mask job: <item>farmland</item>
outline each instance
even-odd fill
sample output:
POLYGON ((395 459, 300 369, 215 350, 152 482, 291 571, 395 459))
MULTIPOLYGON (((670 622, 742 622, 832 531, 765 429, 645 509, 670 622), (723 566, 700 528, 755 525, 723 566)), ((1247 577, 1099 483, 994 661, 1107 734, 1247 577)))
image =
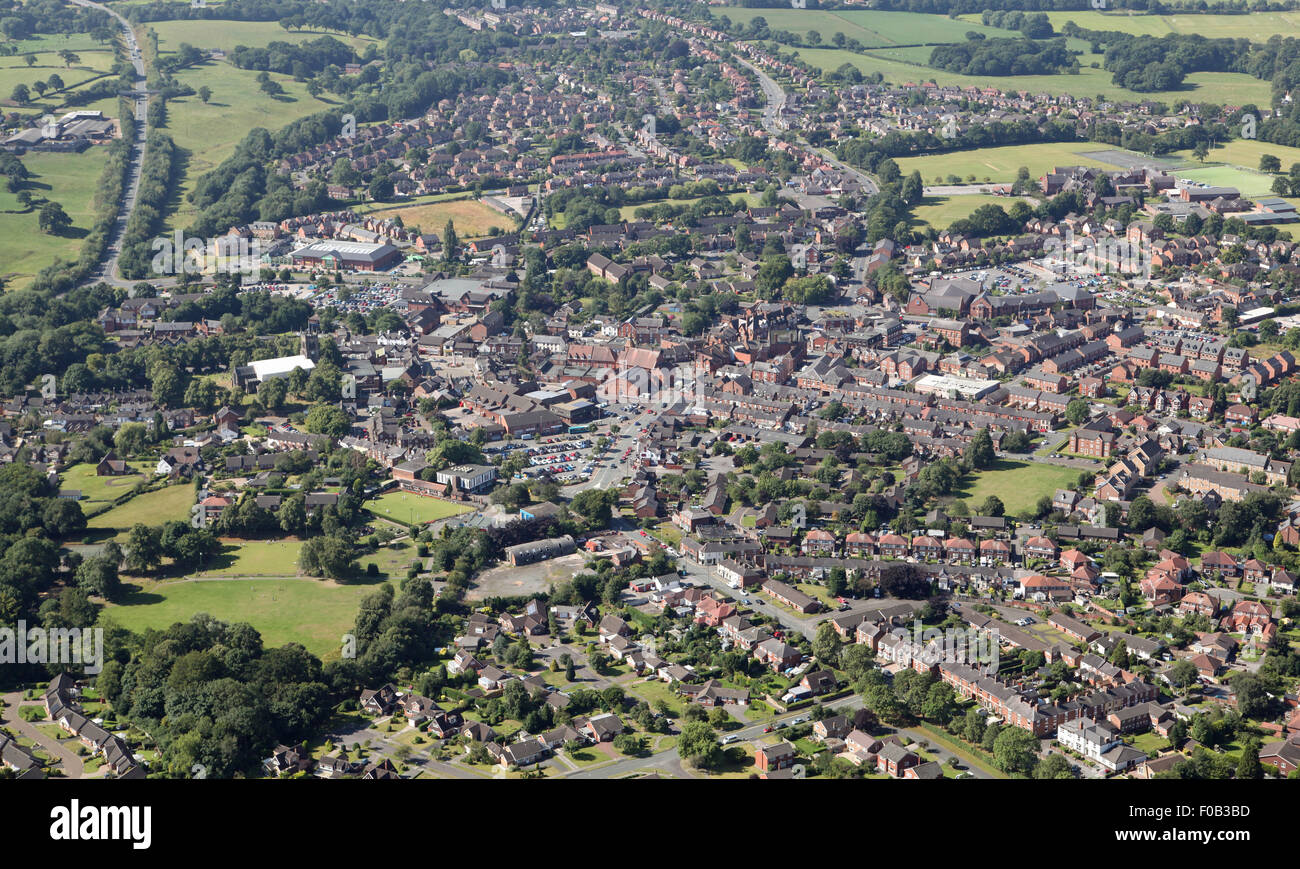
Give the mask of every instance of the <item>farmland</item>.
POLYGON ((857 40, 866 48, 900 45, 933 44, 949 42, 965 42, 965 33, 973 31, 988 37, 1007 37, 1016 35, 1008 31, 980 24, 977 15, 974 21, 958 21, 945 16, 909 12, 869 10, 809 10, 725 7, 712 10, 715 17, 725 16, 735 23, 748 25, 754 18, 763 17, 772 30, 786 30, 806 38, 810 31, 816 31, 824 42, 829 42, 836 32, 857 40))

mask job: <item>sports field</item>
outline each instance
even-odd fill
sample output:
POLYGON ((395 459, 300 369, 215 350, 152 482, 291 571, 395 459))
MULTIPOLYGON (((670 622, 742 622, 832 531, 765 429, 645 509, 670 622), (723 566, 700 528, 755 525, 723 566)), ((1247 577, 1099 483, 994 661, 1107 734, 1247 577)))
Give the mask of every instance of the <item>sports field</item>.
POLYGON ((343 634, 352 631, 361 599, 376 588, 376 584, 344 585, 312 579, 237 580, 144 581, 119 604, 110 604, 103 614, 130 630, 163 629, 176 622, 188 622, 196 613, 207 613, 226 622, 248 622, 261 633, 265 645, 271 648, 296 641, 324 660, 339 658, 343 634))
POLYGON ((377 517, 388 518, 407 523, 425 523, 469 512, 473 509, 464 505, 405 492, 388 492, 376 499, 366 502, 365 509, 377 517))
POLYGON ((328 36, 362 51, 369 44, 383 44, 378 40, 362 36, 353 37, 348 34, 307 28, 300 30, 286 30, 277 22, 240 21, 226 20, 215 22, 199 20, 152 21, 148 26, 158 33, 160 50, 165 52, 178 50, 182 42, 204 49, 214 49, 229 52, 238 46, 263 47, 275 41, 297 44, 328 36))
POLYGON ((299 575, 298 562, 301 546, 300 541, 290 539, 265 541, 257 540, 223 540, 222 553, 212 562, 196 574, 200 576, 251 576, 294 577, 299 575))
POLYGON ((964 181, 973 175, 976 181, 1011 182, 1015 180, 1019 167, 1027 167, 1032 178, 1038 178, 1056 166, 1077 165, 1111 168, 1106 164, 1081 156, 1082 152, 1096 149, 1095 143, 1083 142, 1069 142, 1009 146, 900 158, 896 161, 904 176, 918 170, 925 184, 945 183, 949 175, 956 175, 964 181))
POLYGON ((913 216, 919 222, 928 224, 939 230, 945 229, 954 221, 968 217, 977 208, 983 205, 992 204, 1007 209, 1017 198, 984 194, 951 196, 927 196, 913 210, 913 216))
POLYGON ((1209 165, 1204 168, 1194 168, 1177 171, 1177 177, 1185 178, 1212 186, 1226 186, 1235 187, 1245 196, 1270 195, 1274 176, 1256 171, 1229 165, 1209 165))

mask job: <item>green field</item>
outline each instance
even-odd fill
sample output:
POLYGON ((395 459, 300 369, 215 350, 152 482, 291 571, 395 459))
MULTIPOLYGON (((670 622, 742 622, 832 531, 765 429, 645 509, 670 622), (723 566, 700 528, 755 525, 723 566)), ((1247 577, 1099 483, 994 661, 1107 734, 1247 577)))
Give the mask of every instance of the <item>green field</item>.
POLYGON ((468 506, 405 492, 393 491, 366 503, 364 508, 378 518, 389 518, 406 523, 425 523, 472 511, 468 506))
POLYGON ((198 573, 202 576, 257 576, 294 577, 298 575, 298 564, 301 542, 296 540, 254 541, 240 541, 223 542, 222 552, 212 565, 198 573))
POLYGON ((107 159, 105 147, 95 146, 81 154, 59 153, 28 153, 21 159, 31 174, 26 186, 36 199, 45 198, 59 203, 72 220, 72 226, 61 235, 46 234, 38 230, 39 206, 23 214, 15 193, 0 190, 0 238, 4 238, 3 255, 0 259, 0 276, 8 289, 22 288, 42 269, 59 257, 75 260, 94 217, 93 199, 98 180, 107 159))
POLYGON ((259 631, 268 648, 296 641, 323 659, 340 658, 341 636, 352 630, 361 599, 375 589, 375 585, 342 585, 311 579, 284 579, 280 580, 227 580, 148 582, 125 596, 120 604, 110 605, 104 614, 134 632, 148 628, 163 629, 176 622, 188 622, 196 613, 207 613, 226 622, 247 622, 259 631))
MULTIPOLYGON (((296 82, 290 77, 272 73, 269 77, 285 88, 285 94, 275 98, 263 93, 256 81, 258 73, 252 70, 241 70, 226 62, 209 61, 176 74, 177 80, 195 89, 205 85, 212 90, 210 101, 205 105, 197 95, 177 98, 167 102, 168 121, 165 129, 186 153, 185 177, 180 186, 182 198, 192 187, 195 179, 213 169, 233 153, 236 146, 253 128, 262 127, 272 132, 301 117, 328 109, 338 104, 334 97, 313 98, 308 94, 304 83, 296 82)), ((168 229, 187 226, 197 214, 193 205, 183 201, 176 212, 169 216, 168 229)))
POLYGON ((129 491, 139 482, 149 479, 150 463, 137 461, 129 463, 138 473, 121 476, 96 476, 95 465, 87 463, 75 465, 63 471, 60 476, 62 489, 79 490, 82 494, 81 504, 85 512, 112 501, 129 491))
POLYGON ((1036 179, 1057 166, 1080 165, 1102 168, 1117 168, 1079 155, 1080 153, 1099 150, 1095 142, 1069 142, 1008 146, 935 154, 919 157, 899 157, 896 161, 904 176, 918 170, 925 184, 943 183, 949 174, 965 179, 974 174, 976 181, 1013 182, 1020 167, 1028 167, 1031 177, 1036 179))
POLYGON ((264 22, 223 20, 218 23, 201 20, 153 21, 147 25, 158 33, 160 51, 177 51, 183 42, 200 48, 230 52, 238 46, 263 47, 274 41, 296 44, 328 36, 362 51, 369 44, 381 44, 379 40, 367 37, 354 37, 344 33, 308 29, 288 31, 275 22, 264 22))
POLYGON ((1274 176, 1230 165, 1209 166, 1177 171, 1177 177, 1187 179, 1214 186, 1228 186, 1235 187, 1245 196, 1271 195, 1271 187, 1274 176))
POLYGON ((87 525, 89 529, 107 529, 125 533, 134 525, 138 523, 154 526, 178 519, 187 521, 194 501, 194 490, 192 485, 183 482, 170 485, 162 489, 141 494, 114 508, 89 519, 87 525))
MULTIPOLYGON (((1247 15, 1153 15, 1131 14, 1127 11, 1105 12, 1093 10, 1046 12, 1055 28, 1059 29, 1069 20, 1086 29, 1118 31, 1139 35, 1162 36, 1169 33, 1190 34, 1202 34, 1209 38, 1243 38, 1262 43, 1276 33, 1284 38, 1300 36, 1300 12, 1258 12, 1247 15)), ((960 16, 963 21, 979 22, 979 15, 960 16)))
MULTIPOLYGON (((0 56, 0 102, 7 106, 16 106, 10 99, 13 89, 19 84, 28 85, 33 101, 22 108, 23 114, 66 111, 64 97, 80 85, 111 72, 114 61, 113 45, 94 42, 87 33, 66 36, 47 34, 13 43, 17 51, 14 55, 0 56), (64 87, 58 91, 48 91, 42 99, 33 87, 36 81, 47 81, 52 74, 57 74, 63 81, 64 87), (75 63, 68 65, 57 55, 62 49, 73 52, 79 57, 75 63), (28 53, 35 57, 34 65, 28 67, 25 57, 28 53)), ((116 115, 116 100, 107 114, 116 115)))
MULTIPOLYGON (((1279 158, 1283 172, 1287 171, 1292 164, 1300 163, 1300 148, 1284 146, 1258 140, 1234 139, 1225 143, 1221 143, 1210 150, 1207 161, 1211 163, 1220 163, 1258 171, 1260 157, 1267 154, 1279 158)), ((1195 166, 1195 161, 1189 150, 1175 153, 1190 164, 1195 166)))
POLYGON ((772 30, 786 30, 804 37, 811 31, 816 31, 828 45, 836 32, 858 40, 865 47, 965 42, 965 33, 975 31, 989 37, 1008 37, 1016 35, 1008 31, 983 25, 977 21, 959 21, 939 15, 899 11, 867 10, 809 10, 730 7, 716 7, 711 10, 715 17, 725 16, 735 23, 747 24, 757 17, 764 18, 772 30))
POLYGON ((999 196, 988 194, 973 194, 952 196, 927 196, 912 210, 916 221, 930 225, 939 230, 945 229, 957 220, 966 218, 979 206, 991 204, 1006 209, 1015 201, 1017 197, 999 196))
MULTIPOLYGON (((1079 74, 980 77, 948 72, 930 67, 917 60, 910 62, 888 57, 889 52, 858 53, 834 48, 799 48, 795 50, 806 63, 827 71, 834 70, 847 62, 868 75, 879 72, 887 82, 900 84, 934 82, 940 85, 995 87, 1005 91, 1027 91, 1033 93, 1103 95, 1114 99, 1162 101, 1174 105, 1189 101, 1199 102, 1267 105, 1271 103, 1271 84, 1244 73, 1216 72, 1191 73, 1186 78, 1186 87, 1178 91, 1136 93, 1114 85, 1111 72, 1088 66, 1093 62, 1101 63, 1101 56, 1088 54, 1080 58, 1082 66, 1079 74)), ((910 51, 906 56, 911 60, 921 56, 910 51)))
POLYGON ((956 497, 964 500, 972 510, 979 507, 988 496, 995 495, 1003 502, 1007 515, 1034 507, 1039 498, 1045 495, 1052 496, 1057 489, 1072 487, 1078 480, 1081 470, 1038 462, 1023 462, 999 460, 993 468, 977 472, 967 478, 953 491, 956 497))

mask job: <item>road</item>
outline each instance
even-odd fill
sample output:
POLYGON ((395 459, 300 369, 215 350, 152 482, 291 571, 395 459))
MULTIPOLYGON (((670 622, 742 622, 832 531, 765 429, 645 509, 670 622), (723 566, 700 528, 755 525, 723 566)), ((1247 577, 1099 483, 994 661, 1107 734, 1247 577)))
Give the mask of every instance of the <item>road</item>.
MULTIPOLYGON (((739 62, 755 74, 766 99, 762 122, 765 129, 774 136, 782 132, 776 122, 788 99, 787 95, 780 85, 758 66, 742 58, 736 57, 739 62)), ((874 180, 867 174, 838 160, 828 150, 820 149, 816 151, 825 161, 838 170, 857 179, 867 197, 876 195, 880 191, 874 180)), ((811 146, 800 137, 800 143, 811 150, 811 146)))
POLYGON ((136 74, 132 95, 135 119, 135 135, 132 143, 125 190, 116 220, 110 231, 104 254, 99 267, 89 278, 89 284, 104 281, 123 287, 131 287, 135 282, 120 279, 117 263, 121 252, 121 241, 128 220, 136 205, 147 138, 147 92, 145 67, 134 32, 126 18, 116 11, 92 0, 70 0, 76 5, 105 12, 113 16, 123 28, 126 45, 136 74))
MULTIPOLYGON (((24 702, 23 692, 19 691, 3 695, 3 711, 0 711, 0 725, 10 729, 16 734, 31 739, 47 752, 52 760, 62 771, 67 778, 82 778, 84 774, 84 765, 83 760, 57 740, 45 734, 33 724, 23 719, 19 713, 19 705, 24 702)), ((38 705, 30 703, 26 705, 38 705)))

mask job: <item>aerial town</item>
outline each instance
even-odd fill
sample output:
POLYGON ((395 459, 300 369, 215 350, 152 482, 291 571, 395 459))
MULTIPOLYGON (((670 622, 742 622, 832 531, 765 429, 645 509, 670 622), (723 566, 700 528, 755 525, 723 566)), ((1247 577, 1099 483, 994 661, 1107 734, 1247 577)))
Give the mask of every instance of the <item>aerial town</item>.
POLYGON ((907 3, 483 2, 344 4, 5 1, 0 74, 17 84, 0 120, 0 470, 0 779, 1300 779, 1300 241, 1300 113, 1281 67, 1300 44, 1268 11, 1127 17, 1124 22, 1208 20, 1201 29, 1128 33, 1086 1, 1049 15, 1012 1, 980 11, 907 3), (1178 52, 1183 39, 1213 47, 1237 35, 1259 75, 1178 52))

